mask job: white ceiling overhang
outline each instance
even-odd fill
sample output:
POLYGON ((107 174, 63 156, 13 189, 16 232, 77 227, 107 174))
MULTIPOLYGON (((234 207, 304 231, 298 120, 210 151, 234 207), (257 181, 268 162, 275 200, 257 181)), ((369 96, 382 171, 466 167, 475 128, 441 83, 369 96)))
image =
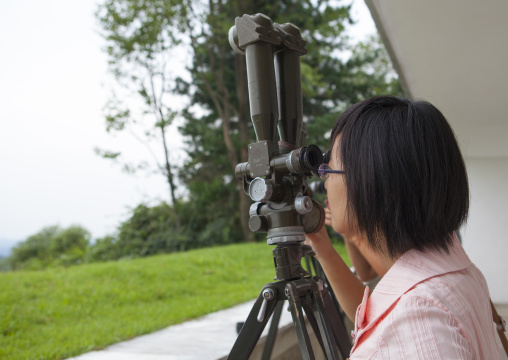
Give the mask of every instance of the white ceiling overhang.
POLYGON ((407 96, 411 98, 427 100, 439 108, 452 125, 466 157, 486 157, 491 158, 508 157, 508 0, 485 0, 481 1, 463 0, 365 0, 401 80, 407 96))

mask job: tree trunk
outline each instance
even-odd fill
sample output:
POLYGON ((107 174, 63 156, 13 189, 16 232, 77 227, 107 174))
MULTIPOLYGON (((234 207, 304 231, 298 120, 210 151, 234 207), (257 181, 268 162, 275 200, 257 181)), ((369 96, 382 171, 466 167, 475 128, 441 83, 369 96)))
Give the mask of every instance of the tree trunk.
POLYGON ((175 188, 172 171, 171 170, 171 166, 169 160, 167 145, 166 140, 165 131, 163 127, 161 125, 160 130, 161 128, 162 140, 164 149, 165 161, 166 177, 169 187, 172 203, 174 205, 176 204, 177 200, 175 194, 175 188))

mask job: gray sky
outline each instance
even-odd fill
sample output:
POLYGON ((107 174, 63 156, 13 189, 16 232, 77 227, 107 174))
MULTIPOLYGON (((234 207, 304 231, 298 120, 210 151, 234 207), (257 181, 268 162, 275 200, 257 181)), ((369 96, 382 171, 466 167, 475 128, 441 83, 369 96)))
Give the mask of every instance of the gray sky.
MULTIPOLYGON (((113 82, 106 69, 107 60, 101 49, 103 42, 98 33, 93 13, 99 0, 68 1, 64 0, 1 0, 0 6, 0 255, 5 255, 12 245, 47 226, 56 224, 65 227, 74 224, 79 224, 90 230, 94 239, 114 232, 120 221, 126 218, 131 208, 142 202, 151 202, 170 198, 163 177, 141 175, 134 176, 123 173, 118 166, 100 158, 92 151, 96 147, 125 150, 145 158, 146 151, 135 139, 127 135, 113 138, 105 132, 102 109, 109 96, 107 84, 113 82)), ((353 29, 359 38, 376 31, 363 0, 355 0, 353 14, 360 23, 353 29)), ((181 147, 178 136, 172 135, 169 147, 177 153, 181 147)))

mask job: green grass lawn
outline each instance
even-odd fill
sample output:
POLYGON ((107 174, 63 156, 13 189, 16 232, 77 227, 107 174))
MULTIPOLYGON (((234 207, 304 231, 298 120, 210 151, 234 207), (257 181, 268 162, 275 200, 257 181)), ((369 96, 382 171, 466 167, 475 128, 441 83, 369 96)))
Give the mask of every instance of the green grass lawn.
MULTIPOLYGON (((116 342, 144 334, 255 298, 265 283, 271 282, 275 274, 270 246, 258 243, 224 246, 125 261, 92 264, 33 272, 22 272, 0 273, 0 359, 63 359, 89 351, 99 349, 116 342)), ((344 247, 337 245, 339 252, 345 253, 344 247)))

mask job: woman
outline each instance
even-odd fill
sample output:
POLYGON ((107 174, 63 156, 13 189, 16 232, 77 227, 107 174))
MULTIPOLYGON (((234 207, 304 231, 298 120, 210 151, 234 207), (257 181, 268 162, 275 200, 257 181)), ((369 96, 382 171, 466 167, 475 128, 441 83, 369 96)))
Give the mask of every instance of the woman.
POLYGON ((354 105, 341 116, 331 131, 331 161, 320 169, 327 191, 333 229, 348 239, 356 239, 357 246, 367 248, 385 274, 372 294, 352 273, 332 247, 325 229, 308 237, 340 303, 348 316, 355 321, 354 344, 350 359, 500 359, 500 354, 495 339, 487 285, 483 276, 466 255, 454 233, 467 218, 469 202, 468 180, 463 160, 452 130, 443 115, 429 103, 412 101, 389 96, 383 96, 365 100, 354 105))

